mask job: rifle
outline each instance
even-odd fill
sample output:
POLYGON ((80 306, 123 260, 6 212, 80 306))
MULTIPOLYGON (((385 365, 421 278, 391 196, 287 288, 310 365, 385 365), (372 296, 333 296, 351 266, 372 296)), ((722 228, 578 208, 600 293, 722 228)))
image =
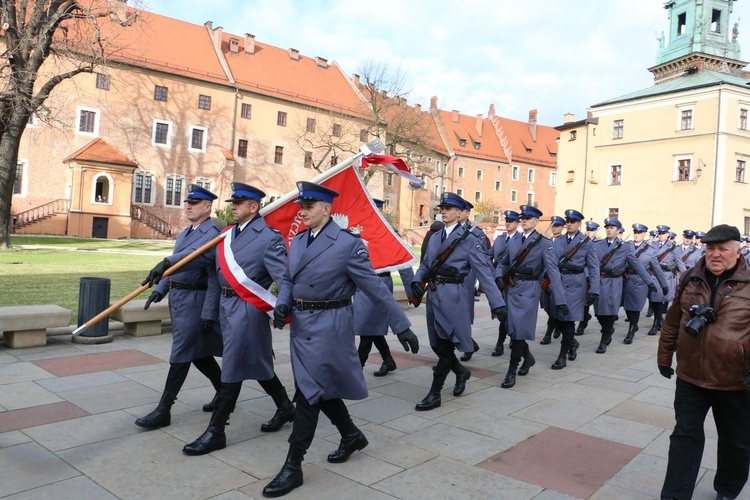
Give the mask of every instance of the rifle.
POLYGON ((516 257, 511 264, 507 271, 502 278, 503 282, 510 287, 515 287, 515 282, 513 278, 516 273, 517 267, 524 261, 531 249, 543 239, 547 239, 542 234, 538 234, 538 237, 531 243, 524 248, 516 257))
POLYGON ((623 241, 619 240, 615 246, 615 247, 610 250, 602 259, 600 263, 600 272, 606 266, 611 259, 615 252, 623 245, 623 241))
MULTIPOLYGON (((474 226, 468 220, 464 226, 464 231, 458 238, 454 239, 446 249, 441 252, 425 273, 422 280, 418 284, 419 288, 424 292, 428 285, 433 292, 436 289, 434 280, 438 273, 439 268, 444 264, 453 252, 456 246, 470 235, 474 226)), ((408 299, 409 303, 417 307, 421 304, 421 297, 411 296, 408 299)))
POLYGON ((657 262, 662 262, 666 256, 670 253, 675 250, 676 245, 672 245, 668 248, 657 257, 657 262))
MULTIPOLYGON (((591 237, 587 236, 575 246, 567 252, 559 259, 558 264, 558 268, 562 269, 565 264, 572 259, 582 245, 589 241, 591 237)), ((543 291, 547 292, 550 285, 550 280, 547 276, 542 282, 541 287, 543 291)))
MULTIPOLYGON (((635 255, 636 259, 640 257, 649 247, 649 245, 644 242, 645 243, 642 243, 640 248, 635 253, 635 255)), ((628 279, 628 272, 632 270, 628 267, 626 267, 625 272, 623 275, 623 279, 627 280, 628 279)))
POLYGON ((687 260, 697 249, 694 245, 690 252, 687 253, 682 256, 682 258, 681 258, 683 262, 686 262, 687 260))

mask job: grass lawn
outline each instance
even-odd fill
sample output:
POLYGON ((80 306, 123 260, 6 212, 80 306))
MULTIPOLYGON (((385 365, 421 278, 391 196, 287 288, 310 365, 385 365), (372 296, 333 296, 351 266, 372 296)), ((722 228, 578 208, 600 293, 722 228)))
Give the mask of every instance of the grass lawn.
POLYGON ((159 242, 132 240, 103 240, 55 237, 12 236, 11 245, 40 245, 40 248, 26 249, 14 248, 7 251, 0 251, 0 306, 17 305, 56 304, 69 309, 73 312, 73 324, 77 320, 79 281, 81 277, 98 277, 111 279, 110 300, 118 300, 138 287, 148 272, 173 247, 173 242, 159 242), (144 256, 129 252, 145 252, 144 256), (51 248, 49 247, 63 247, 68 249, 51 248))

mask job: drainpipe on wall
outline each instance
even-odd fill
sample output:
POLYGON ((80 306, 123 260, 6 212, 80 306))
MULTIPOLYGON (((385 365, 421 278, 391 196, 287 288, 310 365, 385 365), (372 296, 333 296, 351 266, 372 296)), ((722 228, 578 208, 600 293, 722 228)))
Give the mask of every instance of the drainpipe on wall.
POLYGON ((714 226, 715 211, 715 207, 718 185, 718 165, 719 145, 721 132, 720 128, 721 124, 722 89, 720 87, 718 96, 717 117, 716 134, 715 143, 714 162, 713 189, 711 207, 710 225, 709 229, 714 226))
POLYGON ((584 208, 585 202, 585 198, 586 186, 588 182, 588 154, 589 150, 588 146, 589 142, 589 130, 590 128, 587 122, 585 130, 586 131, 585 148, 584 166, 583 179, 583 189, 582 194, 581 207, 580 212, 585 214, 584 208))

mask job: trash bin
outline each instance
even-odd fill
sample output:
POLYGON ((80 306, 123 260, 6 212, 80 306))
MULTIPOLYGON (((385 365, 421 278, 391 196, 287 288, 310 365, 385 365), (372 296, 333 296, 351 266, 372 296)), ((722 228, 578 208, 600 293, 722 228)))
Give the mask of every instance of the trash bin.
MULTIPOLYGON (((93 277, 80 277, 77 325, 80 326, 104 310, 109 307, 110 297, 110 279, 93 277)), ((105 318, 83 332, 80 335, 84 337, 103 337, 108 335, 108 319, 105 318)))

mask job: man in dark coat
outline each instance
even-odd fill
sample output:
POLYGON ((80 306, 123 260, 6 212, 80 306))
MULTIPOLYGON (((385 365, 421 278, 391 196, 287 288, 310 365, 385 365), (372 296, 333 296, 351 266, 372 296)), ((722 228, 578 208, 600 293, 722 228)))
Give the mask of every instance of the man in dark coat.
MULTIPOLYGON (((169 371, 163 394, 157 408, 149 414, 136 420, 136 426, 153 429, 171 425, 171 408, 187 376, 191 363, 210 380, 217 393, 221 385, 221 369, 213 356, 222 356, 221 332, 217 326, 219 289, 213 264, 215 248, 210 249, 165 279, 158 280, 167 268, 220 234, 219 230, 211 219, 212 201, 218 197, 197 184, 189 184, 185 208, 185 214, 191 225, 179 235, 175 243, 173 254, 157 265, 143 284, 158 282, 143 308, 148 309, 151 303, 159 302, 168 294, 173 337, 169 371)), ((204 405, 203 411, 213 411, 213 402, 204 405)))
MULTIPOLYGON (((492 261, 495 269, 501 260, 508 247, 508 242, 513 238, 522 236, 516 231, 520 222, 520 216, 517 211, 507 210, 504 213, 506 233, 498 236, 495 240, 492 247, 492 261)), ((501 356, 504 352, 504 343, 507 336, 507 318, 499 322, 498 339, 491 356, 496 357, 501 356)), ((507 305, 507 287, 501 291, 503 296, 504 301, 507 305)))

